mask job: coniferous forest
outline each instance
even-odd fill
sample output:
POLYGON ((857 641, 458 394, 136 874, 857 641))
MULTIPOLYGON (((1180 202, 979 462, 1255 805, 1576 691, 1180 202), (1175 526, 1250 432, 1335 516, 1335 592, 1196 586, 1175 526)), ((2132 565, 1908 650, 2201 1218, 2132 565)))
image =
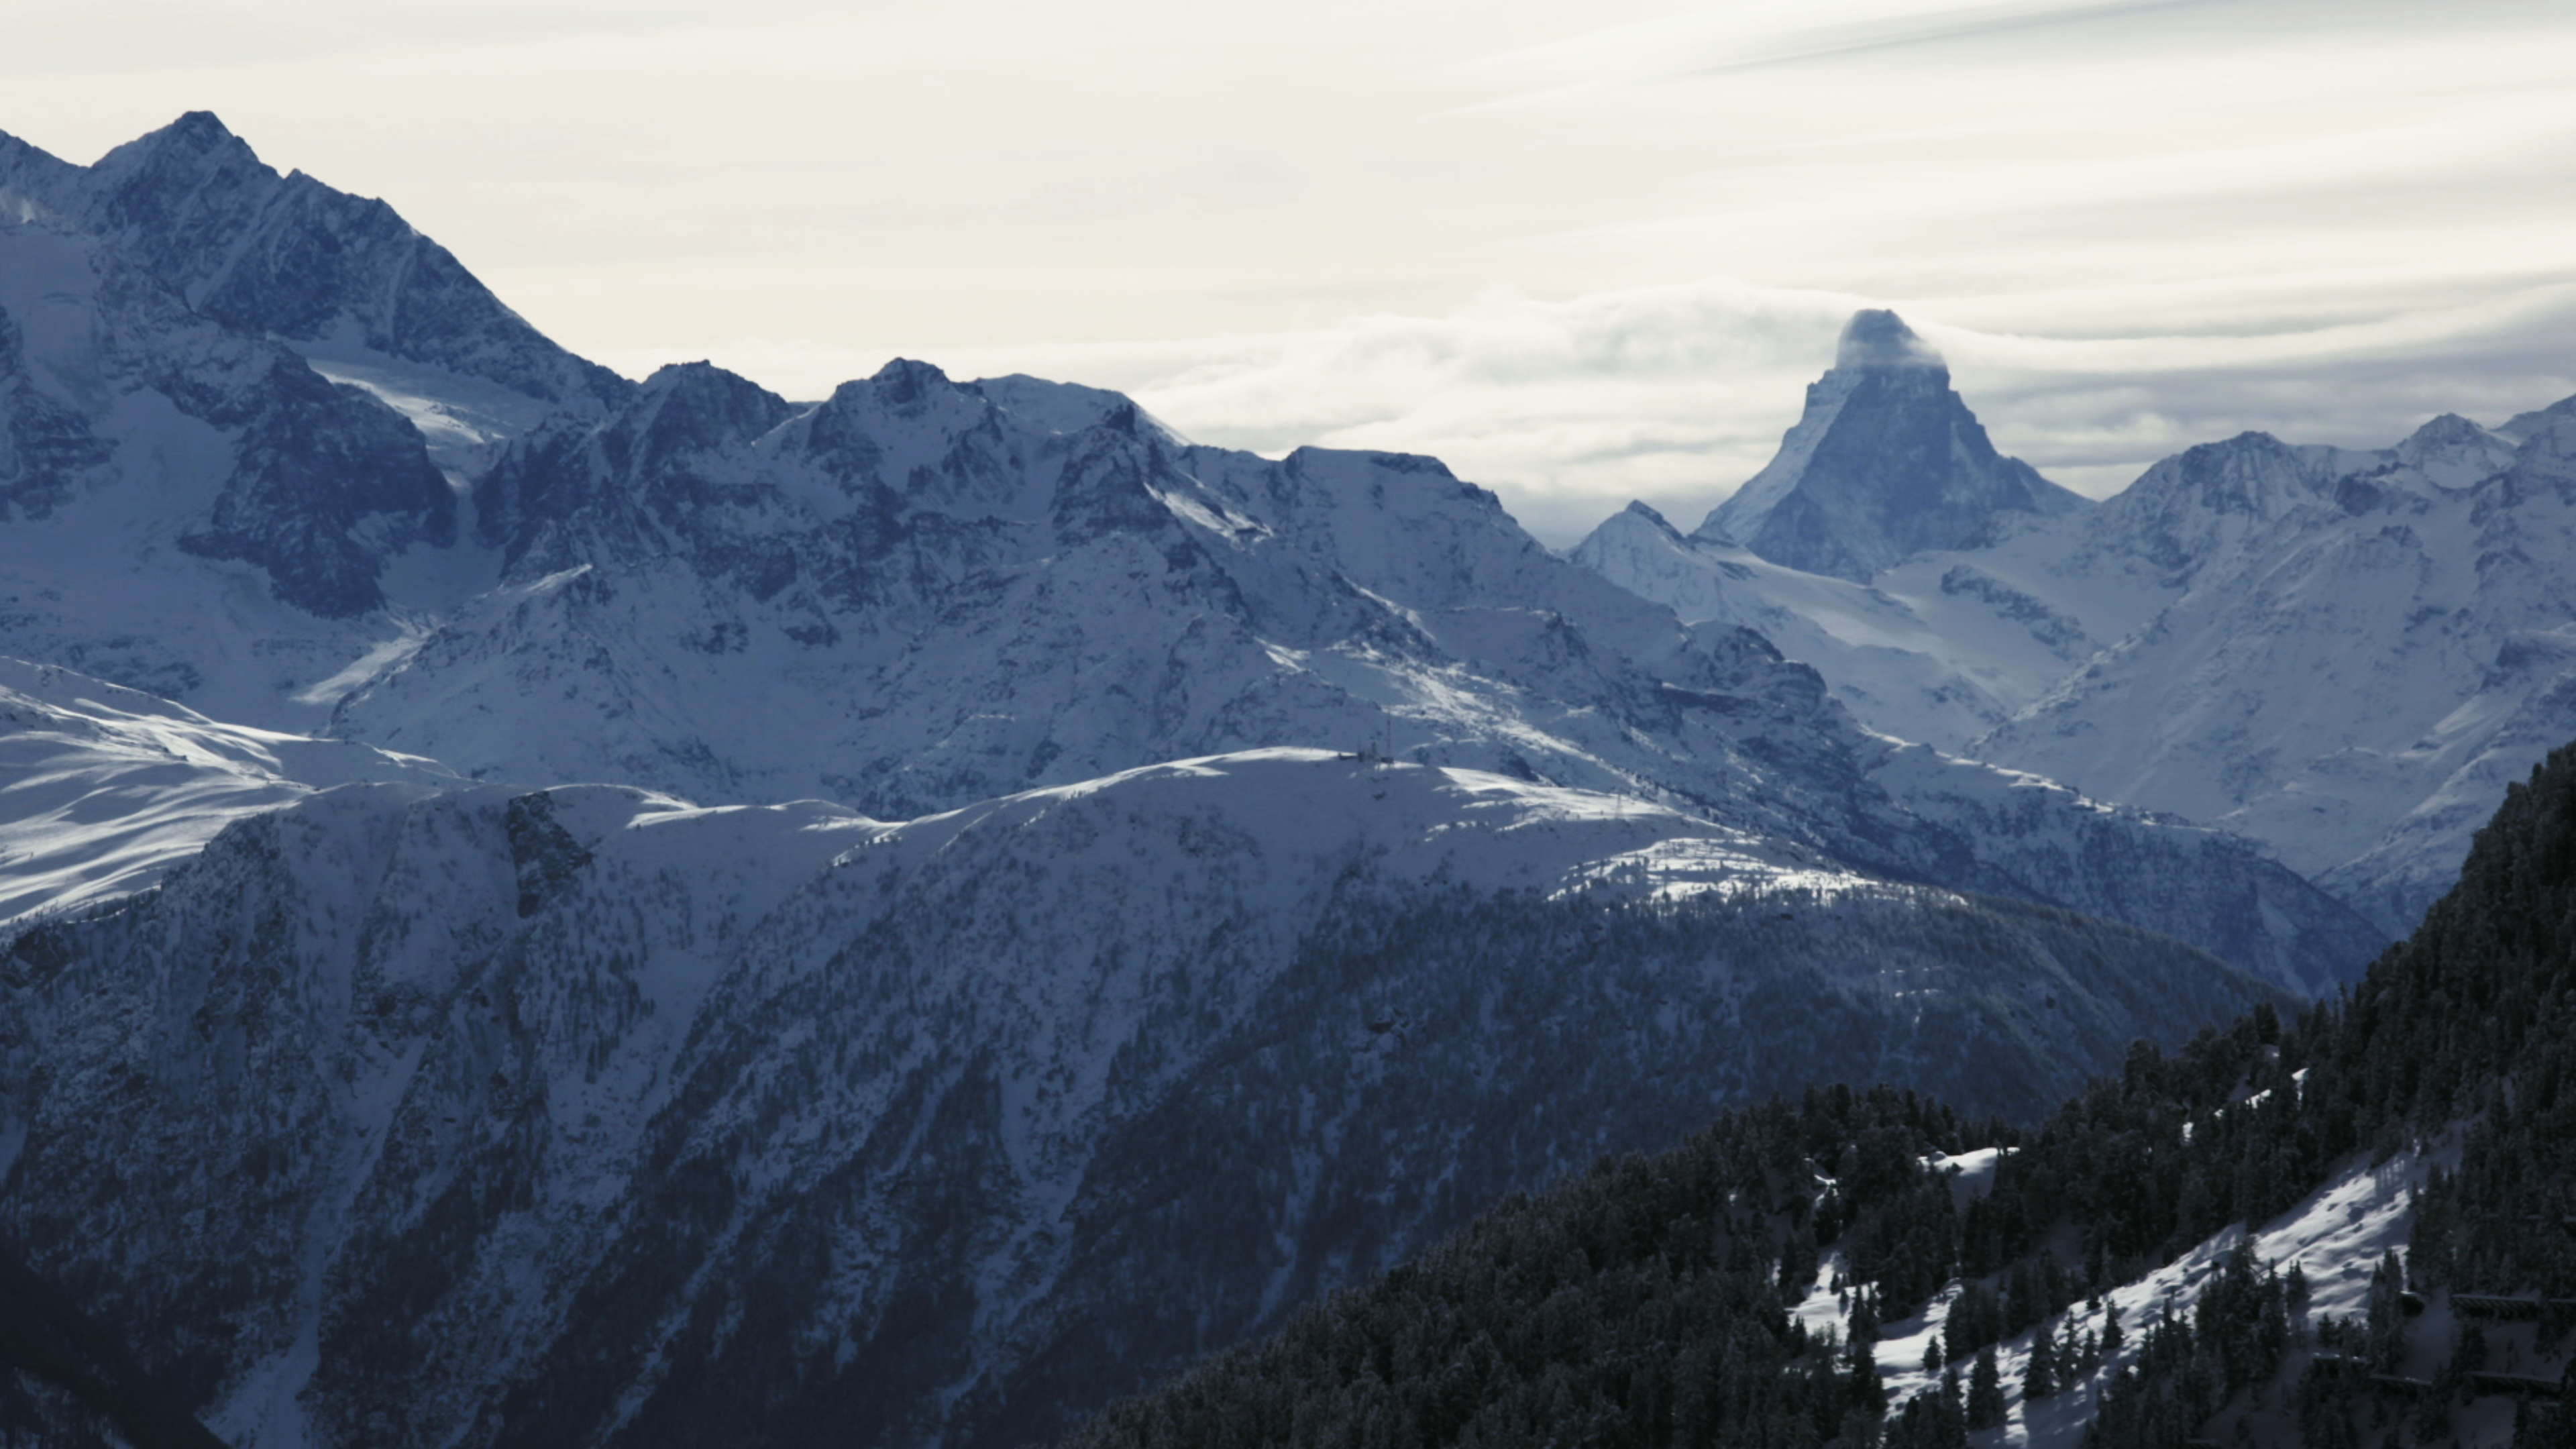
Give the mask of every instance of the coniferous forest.
POLYGON ((2293 1442, 2317 1448, 2510 1441, 2518 1449, 2576 1444, 2557 1402, 2576 1284, 2576 749, 2567 746, 2516 787, 2478 839, 2458 886, 2352 990, 2289 1018, 2266 1004, 2168 1054, 2148 1044, 2033 1127, 1975 1120, 1909 1092, 1836 1086, 1726 1114, 1666 1154, 1617 1158, 1537 1195, 1515 1197, 1406 1266, 1311 1306, 1273 1339, 1219 1356, 1163 1388, 1103 1412, 1074 1441, 1080 1448, 1257 1445, 1953 1446, 2002 1423, 2009 1411, 1997 1343, 2019 1339, 2023 1408, 2084 1385, 2091 1392, 2082 1441, 2100 1449, 2176 1449, 2199 1442, 2293 1442), (2367 1303, 2342 1316, 2311 1311, 2309 1276, 2335 1264, 2266 1261, 2241 1246, 2221 1253, 2194 1299, 2123 1316, 2102 1299, 2237 1224, 2273 1220, 2342 1174, 2421 1161, 2407 1246, 2370 1265, 2367 1303), (1878 1331, 1941 1302, 1932 1386, 1894 1402, 1877 1355, 1878 1331), (1794 1309, 1814 1288, 1827 1263, 1845 1329, 1816 1332, 1794 1309), (1998 1148, 1988 1191, 1958 1192, 1936 1161, 1998 1148))

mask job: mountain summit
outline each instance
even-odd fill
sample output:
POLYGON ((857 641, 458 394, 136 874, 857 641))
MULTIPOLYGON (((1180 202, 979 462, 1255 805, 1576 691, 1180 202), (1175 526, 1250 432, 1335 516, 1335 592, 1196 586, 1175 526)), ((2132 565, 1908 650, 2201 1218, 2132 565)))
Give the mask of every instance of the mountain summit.
POLYGON ((1739 545, 1766 559, 1803 570, 1863 581, 1900 560, 1925 551, 1965 547, 1989 535, 2001 515, 2058 515, 2085 508, 2087 500, 2046 480, 2026 463, 2000 455, 1956 391, 1942 357, 1891 311, 1869 308, 1855 314, 1840 338, 1834 367, 1808 389, 1804 413, 1771 463, 1710 514, 1695 536, 1739 545))

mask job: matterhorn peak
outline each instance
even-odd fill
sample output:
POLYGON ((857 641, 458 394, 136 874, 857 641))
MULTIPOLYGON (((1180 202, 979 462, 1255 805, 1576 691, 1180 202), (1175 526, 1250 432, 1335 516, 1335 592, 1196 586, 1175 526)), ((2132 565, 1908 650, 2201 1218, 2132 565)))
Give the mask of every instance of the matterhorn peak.
POLYGON ((1838 342, 1834 367, 1808 389, 1805 410, 1769 465, 1708 515, 1697 536, 1737 544, 1776 564, 1861 581, 1916 553, 1966 547, 1987 539, 2007 515, 2060 515, 2086 506, 2086 500, 2044 479, 2026 464, 2000 455, 1954 388, 1941 356, 1889 309, 1865 309, 1852 316, 1838 342))
POLYGON ((1866 371, 1923 368, 1938 370, 1946 376, 1946 365, 1939 354, 1890 309, 1863 309, 1855 313, 1840 335, 1834 367, 1838 371, 1866 371))

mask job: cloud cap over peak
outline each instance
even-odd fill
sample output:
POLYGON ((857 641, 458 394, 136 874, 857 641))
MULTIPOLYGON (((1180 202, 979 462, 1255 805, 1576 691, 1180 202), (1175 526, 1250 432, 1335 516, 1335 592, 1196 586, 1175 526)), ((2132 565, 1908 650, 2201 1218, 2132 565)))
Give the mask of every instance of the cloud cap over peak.
POLYGON ((1884 370, 1922 367, 1947 371, 1941 355, 1907 326, 1896 311, 1874 308, 1857 311, 1845 326, 1838 341, 1835 368, 1843 370, 1884 370))

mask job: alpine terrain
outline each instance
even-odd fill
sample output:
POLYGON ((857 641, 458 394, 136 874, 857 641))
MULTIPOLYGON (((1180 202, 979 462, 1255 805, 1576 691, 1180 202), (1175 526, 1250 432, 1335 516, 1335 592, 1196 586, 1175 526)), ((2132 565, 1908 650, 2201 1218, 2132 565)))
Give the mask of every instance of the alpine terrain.
POLYGON ((1889 313, 1862 313, 1773 463, 1685 536, 1640 504, 1604 523, 1572 557, 1691 621, 1725 621, 1764 631, 1790 657, 1813 665, 1867 726, 1984 761, 2032 771, 2099 798, 2171 813, 2254 840, 2392 933, 2404 933, 2455 876, 2473 831, 2512 780, 2576 730, 2576 655, 2569 652, 2576 572, 2576 399, 2490 428, 2445 415, 2381 451, 2292 445, 2258 433, 2197 447, 2162 462, 2098 507, 2033 494, 2027 468, 1996 457, 1922 346, 1889 313), (1835 517, 1838 536, 1870 540, 1857 567, 1794 542, 1777 518, 1835 517), (1835 445, 1843 437, 1917 440, 1853 463, 1835 445))
MULTIPOLYGON (((2387 455, 2192 455, 2096 508, 1995 452, 1930 352, 1887 312, 1859 318, 1783 459, 1693 538, 1634 511, 1567 560, 1433 458, 1305 447, 1278 458, 1193 444, 1117 393, 1019 376, 967 381, 909 359, 800 403, 701 361, 628 382, 557 347, 387 207, 269 167, 210 115, 198 112, 81 167, 0 136, 0 1443, 257 1446, 1019 1445, 1074 1433, 1086 1415, 1406 1262, 1495 1207, 1738 1110, 1794 1268, 1709 1201, 1664 1263, 1768 1280, 1821 1332, 1838 1272, 1898 1321, 1953 1278, 1944 1203, 1989 1272, 2042 1252, 2127 1283, 2259 1196, 2264 1203, 2398 1129, 2374 1107, 2249 1186, 2209 1165, 2366 1004, 2336 1005, 2394 933, 2454 817, 2359 866, 2248 804, 2292 790, 2288 688, 2245 703, 2237 773, 2181 725, 2094 757, 2076 745, 2139 721, 2186 634, 2229 661, 2232 598, 2276 627, 2264 677, 2287 681, 2323 620, 2226 578, 2285 581, 2275 545, 2340 589, 2408 535, 2447 561, 2483 519, 2477 579, 2426 564, 2421 588, 2484 614, 2342 613, 2371 634, 2353 678, 2480 667, 2520 723, 2455 727, 2461 764, 2383 769, 2382 806, 2443 767, 2463 809, 2552 719, 2547 520, 2563 507, 2562 417, 2438 431, 2387 455), (2123 1069, 2141 1086, 2117 1235, 2044 1239, 2076 1172, 2045 1153, 2049 1105, 2123 1069), (1917 1161, 1939 1151, 2015 1208, 1965 1209, 1917 1161), (1901 1199, 1904 1278, 1853 1250, 1901 1199), (1764 1108, 1823 1081, 1884 1084, 1764 1108)), ((2372 682, 2371 741, 2435 704, 2372 682)), ((1830 1381, 1810 1340, 1763 1364, 1830 1381)))
MULTIPOLYGON (((10 429, 73 438, 83 471, 31 466, 5 548, 18 654, 173 698, 218 719, 427 757, 476 780, 625 783, 712 804, 819 798, 892 819, 1175 758, 1286 744, 1379 752, 1656 799, 1896 879, 2035 900, 2163 931, 2303 993, 2349 976, 2379 942, 2365 920, 2233 840, 1978 767, 1935 768, 1862 728, 1763 638, 1736 628, 1695 629, 1540 547, 1484 492, 1426 458, 1304 449, 1278 460, 1186 444, 1118 395, 1018 377, 964 384, 910 361, 798 406, 705 363, 668 367, 640 387, 580 390, 463 472, 421 402, 326 379, 287 330, 249 334, 187 304, 151 218, 181 218, 228 254, 295 253, 305 235, 230 192, 299 197, 208 116, 191 116, 82 170, 17 148, 19 223, 0 242, 50 260, 0 301, 24 332, 10 429), (238 400, 206 412, 208 356, 238 400)), ((403 342, 414 385, 462 394, 561 369, 478 289, 444 282, 403 342)), ((291 212, 323 230, 359 215, 391 255, 389 212, 320 199, 291 212)))
POLYGON ((2033 1129, 1986 1122, 1915 1094, 1839 1087, 1724 1115, 1675 1151, 1612 1158, 1536 1197, 1516 1197, 1391 1273, 1300 1312, 1285 1329, 1096 1417, 1073 1442, 1082 1446, 1287 1445, 1749 1444, 2078 1445, 2099 1449, 2446 1444, 2552 1449, 2571 1441, 2571 1332, 2576 1332, 2576 1022, 2576 745, 2511 789, 2449 895, 2343 999, 2286 1019, 2266 1005, 2168 1056, 2143 1043, 2033 1129))

